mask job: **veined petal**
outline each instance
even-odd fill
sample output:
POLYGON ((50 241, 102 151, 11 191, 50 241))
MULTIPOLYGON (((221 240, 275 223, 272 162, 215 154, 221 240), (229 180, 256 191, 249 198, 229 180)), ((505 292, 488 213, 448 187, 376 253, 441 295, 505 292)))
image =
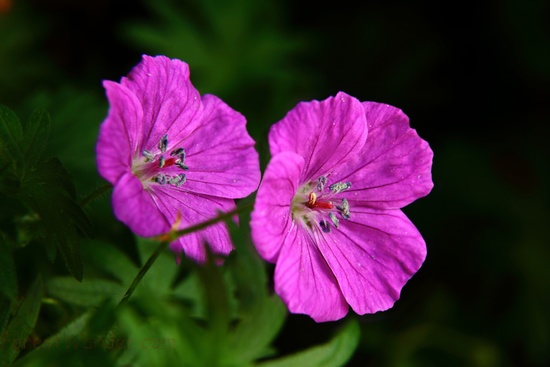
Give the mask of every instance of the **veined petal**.
POLYGON ((433 153, 427 142, 420 138, 415 130, 410 128, 408 117, 399 109, 388 105, 372 102, 363 102, 369 130, 368 141, 354 159, 341 166, 335 175, 340 181, 353 181, 353 188, 347 192, 348 197, 353 195, 353 199, 373 208, 392 209, 404 207, 415 200, 428 194, 433 186, 431 172, 433 153))
POLYGON ((380 210, 353 206, 353 218, 341 225, 339 229, 321 237, 318 243, 319 249, 338 282, 340 288, 346 300, 357 314, 372 313, 389 309, 399 297, 402 288, 405 284, 421 266, 426 256, 426 248, 424 240, 416 228, 400 210, 380 210))
POLYGON ((104 122, 101 124, 96 151, 98 169, 102 177, 103 177, 113 185, 125 173, 130 171, 132 157, 137 148, 141 129, 140 125, 143 115, 140 103, 132 92, 126 88, 116 83, 109 81, 104 81, 103 84, 105 88, 110 107, 108 115, 104 122))
POLYGON ((287 306, 290 312, 306 314, 310 316, 317 322, 332 321, 340 319, 348 313, 348 305, 340 290, 336 279, 319 251, 315 242, 303 228, 294 226, 285 238, 281 253, 276 265, 274 278, 275 284, 275 290, 287 306))
POLYGON ((330 174, 334 169, 360 152, 367 138, 367 123, 363 107, 358 100, 340 91, 335 97, 330 97, 322 101, 301 102, 294 108, 280 121, 271 127, 269 135, 269 143, 272 155, 285 151, 291 151, 304 157, 305 163, 303 182, 321 175, 330 174))
MULTIPOLYGON (((171 226, 175 223, 179 223, 178 229, 183 229, 200 223, 207 220, 215 217, 221 212, 228 212, 236 208, 234 200, 203 195, 197 195, 181 191, 172 190, 166 186, 156 186, 153 192, 153 196, 159 209, 167 219, 171 226)), ((233 247, 227 226, 224 222, 218 222, 199 231, 183 236, 173 243, 171 243, 171 248, 174 252, 179 253, 184 252, 187 257, 197 261, 202 262, 206 260, 205 243, 207 242, 213 252, 217 254, 227 255, 231 251, 233 247)))
POLYGON ((262 182, 257 193, 255 203, 250 222, 252 238, 260 255, 268 261, 275 262, 278 258, 281 247, 292 226, 291 205, 294 196, 299 186, 299 179, 304 167, 304 161, 302 157, 292 152, 283 152, 274 156, 266 168, 262 182))
POLYGON ((155 148, 163 135, 168 134, 170 141, 180 141, 194 130, 201 123, 202 106, 199 93, 192 84, 189 78, 190 74, 188 65, 182 61, 161 56, 154 57, 143 55, 141 62, 133 68, 129 75, 121 80, 121 84, 133 92, 142 105, 143 111, 143 119, 139 122, 142 126, 139 150, 151 150, 155 148))
POLYGON ((202 97, 204 108, 201 122, 185 139, 181 144, 185 147, 187 153, 186 164, 191 168, 187 174, 186 189, 192 192, 228 198, 243 198, 257 189, 260 179, 260 171, 258 154, 254 148, 255 141, 246 132, 246 120, 243 115, 233 110, 218 97, 211 95, 206 95, 202 97))
POLYGON ((142 237, 149 237, 158 235, 170 231, 170 226, 169 222, 159 208, 148 191, 144 190, 141 181, 130 172, 123 175, 114 187, 112 198, 113 209, 116 217, 122 222, 126 224, 133 232, 142 237))

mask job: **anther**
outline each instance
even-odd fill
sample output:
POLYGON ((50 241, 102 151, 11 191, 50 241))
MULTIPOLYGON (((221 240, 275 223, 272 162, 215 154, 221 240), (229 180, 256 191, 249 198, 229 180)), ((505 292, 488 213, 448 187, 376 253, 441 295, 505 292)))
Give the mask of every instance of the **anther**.
POLYGON ((172 177, 169 181, 169 183, 176 186, 176 187, 180 187, 182 185, 186 182, 186 175, 184 174, 179 174, 179 175, 172 177))
POLYGON ((330 233, 331 230, 329 225, 327 221, 323 219, 323 220, 320 221, 319 224, 321 228, 324 233, 330 233))
POLYGON ((164 134, 160 140, 158 146, 159 150, 163 153, 165 153, 168 145, 168 138, 167 134, 164 134))
POLYGON ((165 185, 167 181, 166 175, 165 175, 161 173, 156 176, 155 177, 155 181, 161 185, 165 185))
POLYGON ((348 199, 343 198, 342 200, 342 204, 340 206, 336 206, 337 209, 341 212, 342 218, 346 220, 350 219, 350 215, 349 204, 347 200, 348 199))
POLYGON ((325 176, 320 176, 317 181, 318 181, 317 186, 317 190, 319 191, 323 191, 325 184, 326 186, 327 181, 327 177, 325 176))
POLYGON ((187 170, 190 168, 184 164, 183 161, 176 161, 175 165, 181 169, 186 170, 187 170))
POLYGON ((147 150, 143 150, 142 153, 142 154, 145 158, 145 162, 153 161, 155 157, 151 152, 147 150))
POLYGON ((165 160, 164 156, 161 155, 159 159, 159 168, 163 168, 165 164, 165 160))
POLYGON ((184 148, 180 148, 182 147, 179 148, 174 150, 169 154, 172 156, 177 156, 183 161, 185 158, 186 153, 185 152, 184 148))
POLYGON ((329 212, 329 217, 333 224, 335 228, 338 228, 339 226, 339 221, 333 212, 329 212))
POLYGON ((333 192, 331 193, 336 194, 342 191, 349 189, 351 186, 352 185, 351 182, 339 182, 329 186, 329 189, 333 192))

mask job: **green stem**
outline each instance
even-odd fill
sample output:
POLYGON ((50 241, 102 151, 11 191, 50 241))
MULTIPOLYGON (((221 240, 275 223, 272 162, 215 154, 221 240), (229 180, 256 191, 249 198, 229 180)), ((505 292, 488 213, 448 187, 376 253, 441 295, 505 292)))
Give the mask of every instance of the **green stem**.
POLYGON ((218 216, 190 227, 180 230, 168 233, 170 237, 169 241, 172 241, 186 234, 200 230, 218 222, 227 220, 232 218, 234 215, 251 210, 253 206, 252 204, 247 204, 249 205, 244 205, 240 208, 238 207, 230 212, 224 213, 219 214, 218 216))
POLYGON ((211 219, 178 231, 174 231, 159 237, 163 239, 156 248, 147 261, 140 270, 119 303, 119 306, 127 302, 132 295, 142 279, 161 253, 168 247, 169 243, 186 234, 200 230, 205 228, 218 222, 227 220, 235 215, 245 211, 249 211, 252 207, 252 205, 246 205, 226 213, 223 213, 211 219))
POLYGON ((80 205, 83 207, 87 206, 88 204, 104 194, 111 190, 114 187, 110 184, 106 184, 102 186, 101 186, 81 200, 80 205))
POLYGON ((168 241, 162 241, 156 248, 134 279, 132 283, 124 295, 119 303, 119 306, 127 302, 139 284, 142 279, 161 253, 168 247, 169 243, 168 241))

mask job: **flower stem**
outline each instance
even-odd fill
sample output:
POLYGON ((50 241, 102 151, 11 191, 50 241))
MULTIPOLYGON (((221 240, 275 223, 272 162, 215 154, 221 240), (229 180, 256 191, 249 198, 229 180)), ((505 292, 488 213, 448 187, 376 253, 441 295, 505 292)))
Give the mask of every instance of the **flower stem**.
POLYGON ((106 184, 104 185, 99 187, 94 191, 89 194, 84 198, 80 201, 81 208, 86 206, 91 202, 98 198, 112 189, 114 187, 110 184, 106 184))
POLYGON ((226 213, 222 213, 216 217, 186 228, 181 230, 173 231, 158 237, 161 241, 154 251, 135 277, 132 283, 120 301, 119 306, 127 302, 132 295, 142 279, 161 253, 168 247, 169 243, 186 234, 200 230, 218 222, 229 219, 237 214, 251 209, 253 205, 246 205, 226 213))
POLYGON ((163 236, 169 235, 169 241, 172 241, 186 234, 200 230, 218 222, 227 220, 237 214, 248 211, 252 210, 252 204, 248 204, 241 207, 238 207, 233 210, 229 212, 224 213, 220 213, 218 216, 195 225, 181 230, 170 232, 163 236))
POLYGON ((139 284, 142 279, 153 264, 160 254, 160 253, 166 249, 169 244, 169 241, 162 241, 156 248, 134 279, 132 283, 120 301, 119 306, 127 302, 139 284))

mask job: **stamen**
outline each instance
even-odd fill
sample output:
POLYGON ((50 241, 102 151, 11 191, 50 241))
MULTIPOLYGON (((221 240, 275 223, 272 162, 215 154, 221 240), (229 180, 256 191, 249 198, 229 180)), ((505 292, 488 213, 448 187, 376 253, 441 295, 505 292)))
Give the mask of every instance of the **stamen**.
POLYGON ((186 154, 184 148, 180 148, 174 150, 169 154, 172 156, 177 156, 183 161, 185 160, 186 154))
POLYGON ((329 225, 327 221, 323 219, 319 223, 321 228, 324 233, 330 233, 331 230, 329 225))
POLYGON ((177 167, 184 170, 188 170, 188 166, 185 164, 186 154, 185 149, 180 147, 180 148, 174 150, 169 154, 172 156, 177 156, 178 158, 175 163, 177 167))
POLYGON ((332 222, 334 226, 334 227, 338 229, 339 225, 339 221, 333 212, 329 212, 329 217, 332 222))
POLYGON ((176 161, 175 165, 180 168, 184 170, 188 170, 189 168, 189 167, 185 165, 182 161, 176 161))
POLYGON ((329 189, 333 192, 331 193, 336 194, 342 191, 349 189, 351 186, 352 185, 351 182, 339 182, 329 186, 329 189))
POLYGON ((147 178, 150 182, 154 182, 163 185, 169 184, 180 188, 187 180, 186 176, 184 173, 171 175, 171 170, 166 170, 167 167, 175 166, 186 171, 190 169, 185 163, 186 153, 183 147, 176 148, 171 151, 169 156, 166 154, 169 142, 167 134, 164 134, 158 142, 158 148, 161 152, 155 154, 150 150, 142 150, 142 154, 146 163, 152 162, 152 164, 143 165, 142 163, 134 164, 132 169, 135 175, 142 180, 147 178), (152 166, 157 165, 156 161, 158 158, 158 168, 152 166))
POLYGON ((348 199, 343 198, 342 201, 342 205, 336 207, 341 213, 343 219, 348 220, 350 219, 350 215, 349 204, 347 200, 348 199))
POLYGON ((165 153, 168 145, 168 138, 167 134, 164 134, 160 140, 158 146, 159 150, 163 153, 165 153))
POLYGON ((186 182, 186 175, 184 174, 179 174, 179 175, 172 177, 169 181, 169 183, 176 186, 176 187, 180 187, 182 185, 186 182))
POLYGON ((323 191, 325 184, 326 186, 327 181, 327 177, 325 176, 320 176, 317 181, 318 181, 317 186, 317 190, 319 191, 323 191))
POLYGON ((156 176, 155 176, 154 180, 161 185, 165 185, 167 181, 166 175, 165 175, 161 173, 156 176))
POLYGON ((142 153, 142 154, 145 158, 145 162, 148 162, 153 161, 155 157, 151 152, 147 150, 143 150, 142 153))

